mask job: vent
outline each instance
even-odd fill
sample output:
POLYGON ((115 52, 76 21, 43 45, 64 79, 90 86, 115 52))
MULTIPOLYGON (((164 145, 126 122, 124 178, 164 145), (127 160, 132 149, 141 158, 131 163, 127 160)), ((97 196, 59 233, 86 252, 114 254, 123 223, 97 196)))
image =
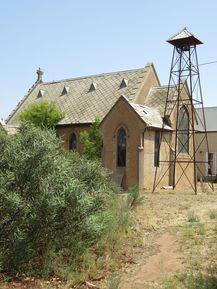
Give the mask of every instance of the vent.
POLYGON ((61 94, 62 95, 64 95, 68 94, 69 90, 69 87, 68 86, 64 86, 63 90, 61 94))
POLYGON ((123 88, 127 87, 128 85, 128 80, 123 78, 120 85, 120 89, 123 88))
POLYGON ((92 92, 96 90, 96 83, 92 82, 89 89, 89 92, 92 92))
POLYGON ((45 92, 44 90, 39 90, 37 97, 38 98, 44 97, 43 96, 45 92))

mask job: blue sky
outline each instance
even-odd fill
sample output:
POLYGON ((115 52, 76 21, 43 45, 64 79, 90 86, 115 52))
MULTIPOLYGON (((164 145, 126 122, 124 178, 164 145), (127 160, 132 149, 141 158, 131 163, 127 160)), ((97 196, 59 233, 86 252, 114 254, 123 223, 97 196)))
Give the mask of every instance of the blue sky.
MULTIPOLYGON (((40 65, 44 72, 43 81, 50 81, 114 71, 144 67, 147 62, 153 62, 161 82, 166 85, 168 81, 173 47, 164 41, 185 27, 205 43, 199 46, 197 51, 199 63, 205 63, 217 60, 217 0, 184 0, 180 1, 170 0, 154 0, 150 1, 140 0, 45 0, 1 0, 0 5, 0 36, 1 42, 0 49, 1 61, 0 84, 0 117, 5 118, 12 110, 37 79, 36 71, 40 65)), ((215 86, 217 79, 217 63, 201 66, 200 71, 204 103, 205 106, 217 106, 217 98, 215 94, 215 86)))

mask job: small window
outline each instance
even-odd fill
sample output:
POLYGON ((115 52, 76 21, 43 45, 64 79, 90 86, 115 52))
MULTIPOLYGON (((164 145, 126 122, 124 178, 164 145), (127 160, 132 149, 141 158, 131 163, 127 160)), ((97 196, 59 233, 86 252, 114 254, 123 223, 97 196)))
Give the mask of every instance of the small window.
POLYGON ((118 131, 117 136, 117 166, 120 167, 125 167, 126 165, 126 133, 124 129, 124 128, 121 127, 118 131))
POLYGON ((160 151, 160 133, 159 131, 155 131, 154 142, 154 165, 155 167, 159 167, 159 163, 160 151))
POLYGON ((96 83, 92 82, 91 84, 88 92, 92 92, 96 90, 96 85, 97 87, 96 83))
POLYGON ((61 94, 62 95, 64 95, 68 94, 69 90, 69 87, 68 86, 64 86, 63 90, 61 94))
POLYGON ((123 78, 120 85, 120 89, 123 88, 127 87, 128 85, 128 80, 123 78))
POLYGON ((189 114, 187 109, 184 105, 179 111, 178 118, 178 152, 181 153, 188 153, 189 151, 189 123, 190 119, 189 118, 189 114))
POLYGON ((77 138, 75 133, 73 133, 70 138, 69 143, 69 150, 71 150, 76 151, 77 149, 77 138))
POLYGON ((212 153, 208 152, 210 153, 207 153, 208 169, 208 175, 216 175, 216 153, 211 152, 212 153))
POLYGON ((39 98, 43 97, 43 96, 45 92, 45 91, 40 89, 38 93, 37 98, 39 98))

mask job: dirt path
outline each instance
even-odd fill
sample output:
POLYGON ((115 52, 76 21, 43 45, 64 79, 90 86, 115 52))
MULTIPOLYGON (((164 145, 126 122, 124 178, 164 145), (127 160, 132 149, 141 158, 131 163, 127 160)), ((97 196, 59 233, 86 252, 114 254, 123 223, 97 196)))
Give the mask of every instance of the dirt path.
POLYGON ((154 246, 157 246, 157 252, 153 255, 148 258, 147 259, 144 264, 137 264, 139 265, 137 269, 131 278, 122 283, 121 288, 124 289, 131 289, 133 288, 144 289, 144 284, 150 281, 155 281, 165 277, 168 273, 172 273, 182 268, 183 267, 181 259, 182 255, 179 251, 179 245, 176 237, 167 232, 163 234, 155 241, 154 246))
POLYGON ((148 258, 146 264, 142 265, 140 269, 140 273, 142 273, 139 279, 143 278, 147 281, 157 280, 161 278, 166 274, 169 272, 173 272, 177 270, 182 268, 181 255, 179 251, 179 245, 176 237, 172 235, 169 233, 165 233, 159 237, 156 241, 155 244, 160 247, 159 248, 159 252, 152 256, 148 258))
POLYGON ((134 262, 126 267, 121 277, 120 289, 133 289, 160 288, 158 285, 162 279, 184 269, 184 255, 180 249, 181 245, 180 238, 171 230, 175 227, 185 224, 188 220, 189 216, 195 214, 202 222, 206 222, 209 218, 208 213, 212 210, 217 210, 217 198, 216 194, 200 194, 196 196, 191 193, 185 195, 177 193, 165 192, 156 194, 144 194, 144 199, 143 204, 138 206, 135 213, 137 220, 138 227, 137 228, 143 235, 143 246, 138 250, 134 249, 133 256, 134 262))

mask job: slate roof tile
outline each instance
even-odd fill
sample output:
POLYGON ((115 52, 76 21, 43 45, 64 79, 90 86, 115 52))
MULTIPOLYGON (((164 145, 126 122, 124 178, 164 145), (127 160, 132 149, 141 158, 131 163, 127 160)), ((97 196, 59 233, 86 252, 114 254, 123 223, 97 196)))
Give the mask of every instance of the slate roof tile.
POLYGON ((9 125, 15 125, 19 124, 19 113, 24 110, 33 103, 41 101, 55 102, 58 108, 65 113, 65 117, 58 124, 85 123, 92 123, 97 115, 102 119, 108 112, 119 97, 123 94, 129 99, 133 101, 135 94, 145 77, 149 68, 149 64, 144 68, 110 73, 77 78, 63 80, 59 81, 43 83, 36 83, 33 87, 17 107, 8 118, 6 121, 9 125), (128 86, 119 90, 122 79, 126 79, 128 82, 128 86), (96 90, 89 92, 89 90, 91 83, 96 83, 96 90), (42 97, 36 98, 40 90, 46 91, 42 97), (67 94, 62 95, 63 87, 68 87, 69 89, 67 94))

